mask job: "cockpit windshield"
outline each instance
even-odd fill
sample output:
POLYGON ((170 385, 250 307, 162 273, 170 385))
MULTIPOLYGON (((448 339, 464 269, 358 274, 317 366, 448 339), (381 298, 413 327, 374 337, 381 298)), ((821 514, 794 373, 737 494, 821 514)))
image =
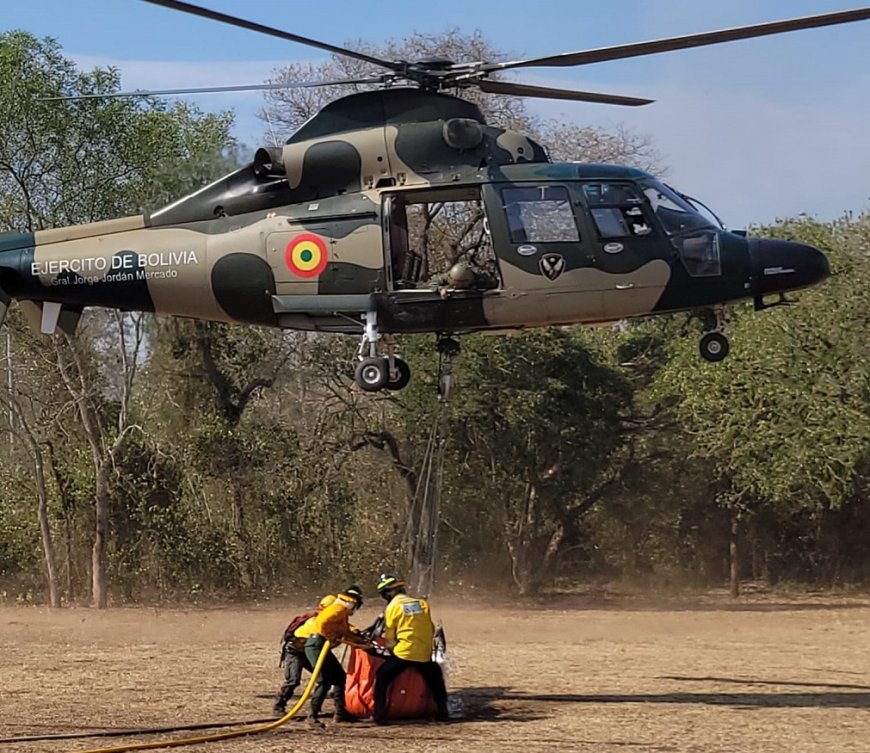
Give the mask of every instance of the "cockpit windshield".
POLYGON ((714 223, 702 214, 687 200, 672 189, 655 179, 640 180, 640 185, 668 234, 679 235, 697 230, 717 227, 714 223))

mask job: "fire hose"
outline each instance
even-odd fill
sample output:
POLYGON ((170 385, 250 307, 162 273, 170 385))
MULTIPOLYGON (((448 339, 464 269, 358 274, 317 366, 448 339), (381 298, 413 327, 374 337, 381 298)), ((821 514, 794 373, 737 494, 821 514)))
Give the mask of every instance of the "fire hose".
POLYGON ((273 730, 281 726, 291 719, 305 704, 313 691, 324 661, 330 650, 330 642, 326 640, 318 658, 313 668, 308 682, 304 691, 295 705, 280 718, 266 724, 247 729, 233 730, 212 734, 183 738, 128 744, 117 746, 79 751, 75 753, 123 753, 127 751, 149 750, 163 748, 170 748, 225 740, 263 733, 273 730))

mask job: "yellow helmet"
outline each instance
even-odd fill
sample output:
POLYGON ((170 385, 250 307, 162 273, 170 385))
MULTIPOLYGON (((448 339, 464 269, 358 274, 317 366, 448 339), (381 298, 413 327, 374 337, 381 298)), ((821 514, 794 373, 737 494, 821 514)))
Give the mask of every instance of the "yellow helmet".
POLYGON ((393 590, 393 589, 405 587, 405 582, 395 575, 389 574, 382 574, 379 578, 376 587, 379 593, 383 594, 384 592, 393 590))
POLYGON ((337 597, 355 604, 357 609, 362 607, 364 599, 361 588, 356 585, 351 585, 341 593, 337 597))

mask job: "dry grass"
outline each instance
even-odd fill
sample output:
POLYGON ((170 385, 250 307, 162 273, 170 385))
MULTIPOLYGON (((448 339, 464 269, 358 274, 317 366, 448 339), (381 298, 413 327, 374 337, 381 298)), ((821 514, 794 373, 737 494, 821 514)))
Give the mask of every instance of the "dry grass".
MULTIPOLYGON (((752 751, 756 753, 868 751, 870 740, 870 601, 819 598, 757 599, 733 604, 716 598, 659 605, 647 603, 564 604, 562 608, 511 609, 433 602, 433 609, 446 625, 453 665, 447 685, 463 707, 464 719, 448 725, 418 723, 379 728, 367 723, 311 732, 295 721, 273 734, 189 748, 192 752, 377 751, 387 748, 414 751, 520 750, 525 751, 752 751)), ((0 699, 0 737, 267 717, 280 676, 275 662, 278 638, 294 607, 193 610, 116 609, 105 611, 0 607, 0 699)), ((0 751, 76 751, 119 744, 117 739, 0 744, 0 751)), ((357 622, 364 625, 375 611, 367 608, 357 622)))

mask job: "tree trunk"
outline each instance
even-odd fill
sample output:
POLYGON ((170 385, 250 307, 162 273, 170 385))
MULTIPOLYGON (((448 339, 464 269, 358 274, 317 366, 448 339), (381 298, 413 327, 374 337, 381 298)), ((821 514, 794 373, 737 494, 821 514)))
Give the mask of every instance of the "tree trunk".
POLYGON ((231 496, 232 514, 232 523, 236 552, 236 564, 243 587, 248 590, 254 586, 254 580, 250 560, 249 542, 246 529, 242 491, 237 484, 234 483, 231 496))
POLYGON ((561 524, 549 537, 542 553, 530 549, 523 559, 525 566, 523 570, 517 573, 520 595, 524 596, 533 597, 538 595, 547 577, 552 571, 552 567, 564 540, 565 531, 561 524))
POLYGON ((509 526, 506 532, 506 543, 511 562, 511 574, 520 594, 524 596, 528 594, 529 585, 527 576, 529 567, 528 563, 530 555, 530 541, 534 538, 536 527, 536 516, 538 505, 538 490, 534 483, 528 483, 526 487, 526 496, 522 513, 518 518, 515 526, 509 526))
POLYGON ((76 590, 74 585, 73 570, 73 551, 71 514, 69 510, 64 511, 64 527, 65 547, 66 569, 66 592, 68 601, 73 602, 76 596, 76 590))
POLYGON ((521 596, 536 596, 540 591, 546 579, 552 572, 553 565, 565 542, 567 528, 564 521, 557 521, 555 530, 548 534, 541 530, 541 507, 547 503, 546 492, 541 490, 536 484, 530 483, 527 488, 526 505, 525 512, 513 537, 508 537, 508 549, 512 563, 512 575, 521 596))
POLYGON ((41 449, 38 445, 33 447, 34 453, 34 460, 38 501, 38 518, 46 567, 46 572, 49 591, 49 603, 52 608, 60 608, 60 598, 58 582, 58 574, 53 540, 48 513, 48 501, 44 468, 44 461, 41 449))
POLYGON ((99 609, 105 609, 108 605, 107 580, 107 552, 109 529, 109 516, 110 504, 106 463, 97 461, 96 466, 95 501, 95 517, 94 540, 92 550, 92 597, 93 605, 99 609))
POLYGON ((65 565, 65 581, 66 597, 70 603, 75 600, 73 569, 72 521, 74 505, 70 494, 68 480, 61 472, 55 455, 53 443, 48 441, 47 445, 50 464, 55 482, 59 493, 63 524, 65 565))
POLYGON ((739 597, 739 554, 738 545, 739 523, 739 515, 734 511, 731 516, 730 527, 729 554, 730 571, 729 575, 730 587, 730 594, 733 599, 739 597))

